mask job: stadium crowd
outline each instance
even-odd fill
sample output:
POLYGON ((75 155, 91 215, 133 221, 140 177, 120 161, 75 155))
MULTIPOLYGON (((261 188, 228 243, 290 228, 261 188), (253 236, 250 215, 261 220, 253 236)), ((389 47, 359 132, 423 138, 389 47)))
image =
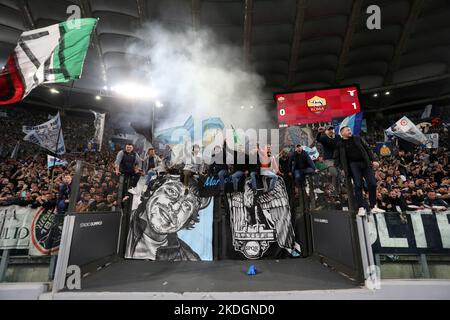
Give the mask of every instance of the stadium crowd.
POLYGON ((0 206, 17 205, 21 206, 42 207, 62 213, 66 210, 70 192, 70 183, 75 171, 75 160, 83 160, 83 169, 80 184, 80 198, 76 206, 76 212, 99 211, 107 211, 117 207, 118 177, 113 172, 114 152, 109 149, 108 141, 113 131, 106 127, 103 142, 104 148, 99 152, 95 152, 90 141, 94 135, 94 129, 92 125, 92 118, 79 116, 61 117, 63 134, 67 153, 59 157, 67 162, 65 166, 56 166, 49 170, 47 164, 47 151, 34 144, 23 141, 22 125, 36 125, 47 121, 50 116, 46 113, 16 108, 7 113, 7 117, 0 118, 0 136, 4 139, 0 147, 0 206), (16 143, 20 141, 20 146, 15 154, 16 143))
MULTIPOLYGON (((448 139, 448 129, 444 127, 436 128, 431 127, 429 132, 440 133, 440 148, 427 148, 410 144, 405 144, 401 141, 393 141, 385 154, 380 150, 376 157, 376 166, 373 167, 376 180, 376 206, 383 211, 399 213, 402 221, 406 222, 405 212, 427 208, 437 211, 448 210, 450 202, 450 173, 448 139)), ((316 166, 321 168, 320 179, 316 179, 316 183, 320 188, 317 198, 326 200, 321 202, 339 209, 347 205, 347 201, 342 201, 343 197, 348 200, 342 172, 340 176, 340 195, 336 196, 335 188, 336 184, 331 182, 335 174, 334 159, 332 164, 323 159, 332 158, 327 152, 326 142, 322 137, 327 129, 321 128, 317 134, 317 143, 321 145, 321 156, 316 161, 316 166)), ((369 143, 372 149, 375 150, 375 143, 384 131, 374 132, 369 136, 364 137, 369 143)), ((368 200, 367 182, 364 186, 364 198, 368 200)))
MULTIPOLYGON (((167 159, 166 149, 157 155, 153 149, 149 150, 145 158, 137 161, 133 158, 129 164, 130 168, 120 167, 124 154, 123 150, 119 161, 116 150, 111 149, 108 143, 114 131, 106 125, 102 151, 91 150, 89 141, 94 137, 93 120, 88 117, 62 116, 62 124, 67 153, 60 158, 67 161, 67 166, 58 166, 51 170, 47 167, 47 152, 35 145, 23 141, 22 125, 37 125, 48 120, 48 113, 28 111, 17 108, 8 112, 8 116, 0 118, 0 134, 4 142, 0 147, 0 207, 15 204, 22 206, 43 207, 62 213, 67 209, 72 179, 75 168, 75 160, 84 160, 79 195, 76 206, 76 212, 105 211, 112 210, 118 206, 119 173, 125 168, 131 176, 139 177, 146 174, 148 186, 157 171, 161 172, 167 159), (12 157, 16 145, 20 140, 20 147, 17 153, 12 157)), ((443 127, 429 128, 440 133, 441 147, 436 149, 428 149, 416 146, 403 151, 401 146, 385 156, 379 155, 377 165, 373 167, 376 181, 376 208, 390 212, 398 212, 403 220, 405 211, 426 208, 437 210, 445 210, 449 207, 450 195, 450 171, 448 157, 448 130, 443 127)), ((218 175, 222 182, 226 175, 230 176, 236 186, 241 176, 250 176, 252 183, 252 188, 256 189, 256 180, 259 175, 268 177, 268 189, 274 187, 277 177, 282 176, 290 193, 297 194, 309 174, 313 177, 315 198, 326 200, 317 202, 331 204, 340 209, 345 207, 348 198, 342 172, 335 167, 336 160, 324 137, 327 128, 319 128, 316 144, 320 146, 320 156, 313 162, 300 147, 293 147, 289 152, 285 150, 278 155, 272 155, 270 148, 261 148, 258 157, 266 160, 262 165, 260 161, 255 165, 235 165, 233 169, 216 161, 207 169, 196 162, 199 157, 199 148, 195 145, 187 154, 191 161, 178 169, 187 186, 191 175, 201 173, 218 175), (279 163, 273 160, 278 157, 279 163)), ((374 149, 376 141, 382 136, 382 132, 374 132, 364 137, 374 149)), ((223 150, 227 149, 237 159, 239 151, 231 151, 224 145, 218 147, 213 155, 217 159, 223 157, 223 150)), ((367 182, 364 186, 363 196, 368 199, 367 182)))

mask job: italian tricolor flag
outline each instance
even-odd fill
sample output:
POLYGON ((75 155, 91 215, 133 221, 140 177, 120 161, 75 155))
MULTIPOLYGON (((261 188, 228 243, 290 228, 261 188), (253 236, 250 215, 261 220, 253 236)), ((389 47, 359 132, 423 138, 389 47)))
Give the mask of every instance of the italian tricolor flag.
POLYGON ((24 98, 36 87, 41 84, 69 82, 80 78, 84 62, 91 39, 91 35, 97 24, 97 19, 90 18, 75 19, 43 28, 25 32, 20 37, 14 51, 9 57, 5 66, 0 73, 0 105, 19 102, 24 98))

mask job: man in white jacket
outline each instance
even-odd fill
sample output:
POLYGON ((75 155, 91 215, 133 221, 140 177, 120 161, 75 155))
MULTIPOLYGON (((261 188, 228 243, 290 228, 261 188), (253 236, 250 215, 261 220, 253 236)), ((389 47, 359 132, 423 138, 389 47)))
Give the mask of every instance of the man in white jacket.
POLYGON ((270 178, 270 181, 268 191, 269 192, 274 190, 278 179, 278 175, 280 174, 279 167, 276 158, 271 153, 271 147, 272 146, 268 145, 259 151, 261 162, 261 167, 260 172, 261 176, 265 176, 270 178))

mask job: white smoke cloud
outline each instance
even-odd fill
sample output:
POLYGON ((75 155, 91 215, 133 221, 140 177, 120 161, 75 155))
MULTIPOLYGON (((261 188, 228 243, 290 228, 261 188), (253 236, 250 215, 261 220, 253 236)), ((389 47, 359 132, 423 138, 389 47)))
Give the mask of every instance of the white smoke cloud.
POLYGON ((147 56, 150 64, 141 67, 139 73, 143 72, 148 76, 147 83, 154 87, 163 101, 167 104, 169 108, 160 112, 170 112, 170 117, 162 123, 156 123, 156 128, 160 129, 180 125, 191 115, 197 121, 210 117, 220 117, 228 128, 231 124, 237 128, 270 128, 270 118, 264 105, 263 93, 264 79, 244 64, 242 47, 235 47, 218 42, 212 32, 205 30, 195 32, 190 29, 176 32, 168 30, 159 24, 151 23, 138 32, 140 38, 147 42, 147 47, 133 45, 128 48, 128 53, 132 55, 147 56))

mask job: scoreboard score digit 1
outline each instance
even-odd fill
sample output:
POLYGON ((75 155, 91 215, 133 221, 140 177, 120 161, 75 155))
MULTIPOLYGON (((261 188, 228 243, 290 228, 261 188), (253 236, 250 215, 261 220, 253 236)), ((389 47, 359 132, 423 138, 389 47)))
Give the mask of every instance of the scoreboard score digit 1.
POLYGON ((286 127, 291 125, 295 125, 319 122, 330 122, 335 118, 340 118, 348 116, 361 111, 358 93, 358 88, 355 86, 349 86, 349 87, 320 90, 315 90, 300 92, 283 93, 275 94, 275 98, 277 103, 279 127, 286 127))

